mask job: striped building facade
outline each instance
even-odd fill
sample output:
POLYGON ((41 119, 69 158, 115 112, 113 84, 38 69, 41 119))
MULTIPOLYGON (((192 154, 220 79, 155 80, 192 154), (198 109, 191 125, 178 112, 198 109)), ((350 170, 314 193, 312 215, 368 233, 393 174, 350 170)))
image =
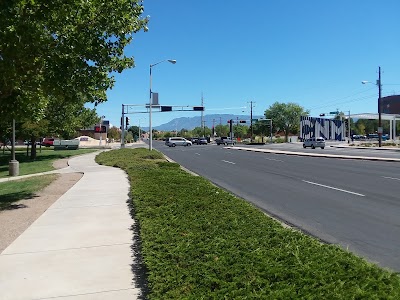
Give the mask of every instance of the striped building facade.
POLYGON ((300 137, 303 139, 314 137, 322 137, 328 140, 337 140, 339 141, 344 140, 345 134, 345 124, 342 120, 338 120, 319 118, 305 116, 301 116, 300 121, 300 137))

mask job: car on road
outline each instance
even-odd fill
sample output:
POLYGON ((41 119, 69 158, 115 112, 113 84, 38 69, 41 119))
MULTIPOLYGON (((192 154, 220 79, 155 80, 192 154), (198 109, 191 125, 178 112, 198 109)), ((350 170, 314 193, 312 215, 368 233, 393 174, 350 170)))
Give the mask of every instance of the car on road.
POLYGON ((228 144, 235 145, 236 141, 235 139, 231 139, 230 137, 220 137, 222 138, 218 138, 214 141, 218 144, 216 145, 222 145, 220 144, 226 145, 230 145, 228 144))
POLYGON ((325 147, 325 142, 324 138, 320 137, 313 137, 311 138, 305 139, 303 143, 303 148, 310 147, 313 149, 317 148, 315 147, 321 147, 319 148, 324 149, 325 147))
POLYGON ((207 145, 208 143, 207 138, 203 137, 199 138, 198 138, 196 142, 197 145, 201 145, 203 144, 207 145))
POLYGON ((191 146, 192 144, 192 142, 182 137, 171 137, 166 140, 165 145, 170 146, 168 147, 183 146, 191 146))
POLYGON ((192 144, 196 144, 199 139, 199 137, 195 137, 191 138, 191 140, 192 144))
POLYGON ((54 140, 54 138, 44 138, 42 142, 42 146, 44 146, 48 147, 53 146, 54 140))
MULTIPOLYGON (((32 145, 32 142, 29 140, 25 140, 24 143, 24 145, 32 145)), ((35 143, 36 145, 40 145, 42 143, 40 141, 36 141, 35 143)))

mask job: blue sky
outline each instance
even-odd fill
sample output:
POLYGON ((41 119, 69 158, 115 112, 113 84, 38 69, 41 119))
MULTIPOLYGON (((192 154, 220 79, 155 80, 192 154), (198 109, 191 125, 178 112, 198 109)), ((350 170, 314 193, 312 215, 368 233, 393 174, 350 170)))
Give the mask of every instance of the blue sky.
MULTIPOLYGON (((136 34, 132 43, 126 49, 125 54, 135 58, 135 67, 116 75, 116 86, 108 92, 108 102, 97 106, 98 115, 103 115, 114 125, 119 126, 122 104, 144 105, 149 100, 149 65, 165 59, 177 59, 176 65, 165 62, 153 67, 152 92, 158 92, 161 105, 193 106, 200 105, 202 93, 204 98, 205 114, 225 113, 234 114, 250 114, 250 101, 255 101, 253 113, 261 115, 273 102, 294 102, 309 110, 312 117, 321 113, 339 110, 354 113, 377 113, 378 87, 373 84, 361 85, 362 79, 374 83, 378 77, 378 65, 382 68, 382 96, 400 94, 400 28, 398 17, 400 1, 396 0, 337 0, 333 1, 315 0, 253 0, 245 1, 201 0, 144 0, 145 14, 150 16, 149 31, 136 34)), ((164 124, 174 118, 186 116, 199 116, 199 112, 153 113, 153 126, 164 124)), ((148 114, 130 114, 131 125, 147 127, 149 121, 148 114)))

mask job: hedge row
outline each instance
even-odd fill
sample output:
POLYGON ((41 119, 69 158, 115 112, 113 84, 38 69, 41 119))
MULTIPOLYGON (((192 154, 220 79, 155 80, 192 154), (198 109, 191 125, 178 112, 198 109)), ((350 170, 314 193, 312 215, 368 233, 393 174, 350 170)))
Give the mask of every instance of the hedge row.
POLYGON ((140 237, 142 241, 142 253, 146 265, 151 299, 400 299, 400 276, 382 269, 336 246, 322 244, 318 241, 299 232, 283 227, 250 204, 211 184, 203 178, 193 176, 181 170, 179 164, 166 162, 161 153, 144 149, 122 149, 103 153, 97 157, 97 162, 122 168, 129 174, 135 219, 140 224, 140 237))

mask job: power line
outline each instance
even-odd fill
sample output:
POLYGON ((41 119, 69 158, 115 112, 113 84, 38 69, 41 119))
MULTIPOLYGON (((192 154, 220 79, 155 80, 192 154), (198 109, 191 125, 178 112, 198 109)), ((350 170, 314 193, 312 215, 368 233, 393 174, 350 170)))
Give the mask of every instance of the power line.
MULTIPOLYGON (((375 89, 376 88, 372 87, 368 89, 363 89, 363 90, 343 97, 332 100, 324 101, 326 104, 330 104, 330 102, 333 105, 344 103, 343 102, 339 103, 336 102, 339 101, 350 98, 355 96, 375 89)), ((347 100, 345 103, 348 102, 347 100)), ((313 109, 315 108, 310 108, 313 109)), ((325 105, 324 107, 326 107, 325 105)), ((318 106, 317 108, 319 108, 318 106)))
POLYGON ((341 102, 327 103, 324 105, 313 107, 308 109, 312 110, 319 109, 320 109, 328 107, 336 106, 337 105, 349 103, 354 102, 356 102, 368 99, 376 98, 376 95, 368 95, 363 97, 351 100, 349 100, 341 102))

